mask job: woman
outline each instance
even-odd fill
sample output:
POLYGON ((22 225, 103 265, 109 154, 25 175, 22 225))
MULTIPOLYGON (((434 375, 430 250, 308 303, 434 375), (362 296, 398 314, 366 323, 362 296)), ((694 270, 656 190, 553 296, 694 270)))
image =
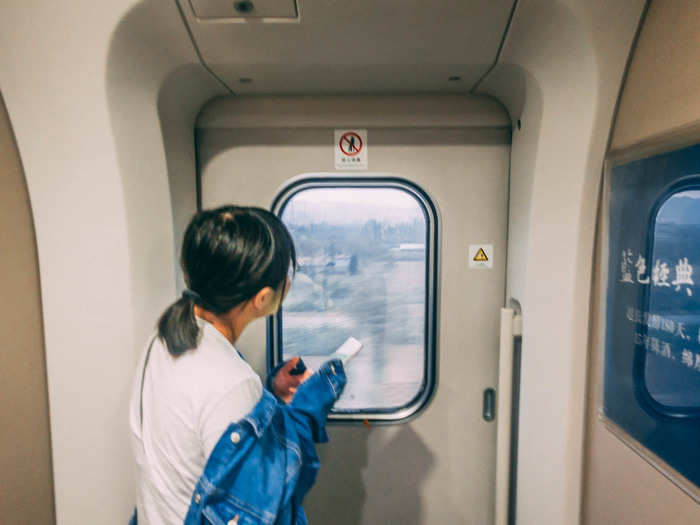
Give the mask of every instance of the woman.
MULTIPOLYGON (((246 326, 253 320, 276 312, 290 286, 290 275, 296 268, 295 250, 291 236, 279 219, 261 208, 225 206, 217 209, 202 211, 193 217, 186 231, 182 248, 181 263, 187 288, 180 298, 165 311, 158 322, 157 332, 140 363, 135 379, 130 408, 130 421, 139 473, 137 508, 139 524, 183 523, 191 502, 193 490, 215 445, 229 425, 249 413, 261 399, 263 386, 260 379, 234 346, 246 326)), ((276 395, 286 401, 291 400, 297 387, 310 374, 290 375, 298 359, 293 359, 282 367, 274 379, 273 386, 276 395)))

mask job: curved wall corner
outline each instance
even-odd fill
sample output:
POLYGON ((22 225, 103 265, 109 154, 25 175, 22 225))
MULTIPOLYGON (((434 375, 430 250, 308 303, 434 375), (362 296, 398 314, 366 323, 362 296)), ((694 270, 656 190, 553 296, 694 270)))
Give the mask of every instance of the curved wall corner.
POLYGON ((516 516, 519 524, 574 524, 580 521, 584 430, 584 418, 591 269, 598 192, 607 141, 621 79, 645 1, 579 2, 572 0, 532 0, 518 3, 498 64, 479 89, 500 99, 508 108, 514 123, 521 120, 521 129, 514 127, 511 157, 511 197, 507 296, 517 299, 523 307, 523 336, 516 516))
POLYGON ((32 3, 11 3, 3 7, 0 29, 0 83, 25 169, 36 233, 42 293, 57 524, 127 522, 133 508, 134 492, 127 407, 137 356, 161 309, 174 297, 176 287, 173 260, 174 237, 171 181, 190 175, 194 186, 194 161, 190 173, 172 168, 182 162, 175 156, 193 157, 194 144, 180 152, 181 144, 193 139, 194 116, 204 101, 223 89, 202 74, 175 2, 120 0, 104 3, 77 0, 68 4, 39 0, 32 3))
POLYGON ((3 401, 0 407, 0 466, 2 477, 0 484, 0 523, 14 523, 22 515, 22 521, 33 523, 50 523, 55 521, 45 355, 42 324, 41 299, 36 243, 29 198, 24 174, 2 95, 0 93, 0 245, 3 256, 0 260, 0 288, 4 292, 0 311, 0 397, 3 401))
POLYGON ((43 1, 31 4, 15 3, 4 5, 0 25, 0 74, 2 88, 24 166, 35 225, 41 282, 48 383, 56 513, 56 523, 104 522, 125 519, 133 497, 130 484, 129 437, 125 422, 128 386, 135 359, 130 292, 130 260, 122 182, 117 165, 105 94, 104 71, 110 35, 128 6, 128 1, 94 4, 84 1, 67 4, 43 1), (78 20, 90 20, 89 24, 74 24, 78 20))
POLYGON ((180 271, 178 263, 182 235, 191 215, 196 211, 196 179, 194 125, 198 112, 208 99, 224 93, 223 88, 200 64, 174 2, 167 10, 159 0, 143 0, 132 8, 122 19, 112 35, 106 67, 105 80, 109 112, 120 171, 124 182, 124 202, 126 206, 131 257, 131 280, 134 303, 133 315, 137 341, 145 341, 152 330, 157 317, 174 298, 180 271))

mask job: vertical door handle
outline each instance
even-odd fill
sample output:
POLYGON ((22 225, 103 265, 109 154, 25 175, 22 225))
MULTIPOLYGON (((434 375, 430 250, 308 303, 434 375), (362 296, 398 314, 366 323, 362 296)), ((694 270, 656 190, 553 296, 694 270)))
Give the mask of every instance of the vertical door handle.
POLYGON ((483 419, 488 422, 495 420, 495 390, 492 388, 486 388, 483 393, 483 419))

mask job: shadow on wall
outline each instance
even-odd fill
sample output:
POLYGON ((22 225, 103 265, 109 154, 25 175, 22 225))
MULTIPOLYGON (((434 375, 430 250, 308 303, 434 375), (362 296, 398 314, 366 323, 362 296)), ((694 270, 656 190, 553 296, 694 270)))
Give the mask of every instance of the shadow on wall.
POLYGON ((422 521, 421 495, 423 491, 423 485, 436 461, 420 437, 409 424, 397 426, 374 428, 339 426, 329 428, 330 444, 318 446, 322 465, 317 482, 304 504, 310 523, 332 523, 336 525, 385 524, 419 525, 422 521), (369 496, 376 502, 377 498, 387 500, 385 505, 366 505, 369 496), (399 477, 392 467, 401 462, 405 468, 399 477))

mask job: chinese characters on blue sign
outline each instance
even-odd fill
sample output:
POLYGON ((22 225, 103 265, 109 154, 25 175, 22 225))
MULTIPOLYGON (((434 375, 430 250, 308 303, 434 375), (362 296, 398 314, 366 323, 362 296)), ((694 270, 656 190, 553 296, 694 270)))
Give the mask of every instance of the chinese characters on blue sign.
MULTIPOLYGON (((670 271, 668 264, 657 259, 652 269, 651 282, 655 287, 675 287, 675 291, 680 291, 682 286, 688 295, 692 295, 691 287, 695 284, 692 279, 693 268, 688 262, 688 258, 678 259, 678 263, 675 267, 675 273, 676 277, 672 282, 668 282, 670 271)), ((621 273, 621 282, 634 283, 632 267, 636 268, 636 282, 640 284, 650 284, 650 278, 647 274, 646 258, 639 254, 636 262, 632 263, 634 259, 632 250, 623 250, 622 254, 621 273)))
MULTIPOLYGON (((623 249, 621 259, 620 283, 638 284, 661 288, 672 288, 676 292, 685 293, 689 296, 693 296, 693 268, 686 257, 680 258, 675 266, 675 278, 669 281, 671 272, 668 263, 664 261, 656 260, 649 276, 647 272, 646 258, 639 253, 635 261, 633 251, 623 249)), ((661 338, 650 336, 640 331, 635 332, 634 341, 636 346, 643 346, 646 351, 650 351, 659 356, 669 359, 675 359, 671 349, 671 344, 662 337, 675 336, 684 341, 691 341, 691 336, 686 333, 685 322, 672 319, 635 308, 629 306, 627 310, 627 320, 645 329, 660 332, 661 338)), ((680 352, 681 362, 686 366, 700 373, 700 352, 695 352, 684 347, 680 352)), ((700 345, 700 326, 692 334, 700 345)), ((672 198, 679 198, 678 194, 672 198)), ((700 208, 700 199, 697 204, 700 208)), ((700 220, 700 209, 698 212, 700 220)))
POLYGON ((700 144, 693 147, 613 167, 611 176, 608 281, 606 321, 606 345, 603 408, 606 415, 634 438, 695 484, 700 485, 700 391, 700 144))

